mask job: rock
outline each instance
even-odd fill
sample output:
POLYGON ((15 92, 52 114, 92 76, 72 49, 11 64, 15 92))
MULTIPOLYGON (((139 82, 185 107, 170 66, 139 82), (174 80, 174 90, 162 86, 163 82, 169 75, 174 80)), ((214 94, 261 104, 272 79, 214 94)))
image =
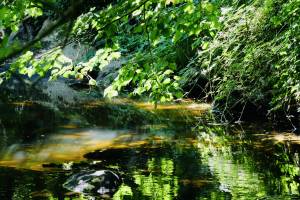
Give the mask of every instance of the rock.
POLYGON ((121 60, 116 60, 112 61, 102 69, 100 70, 96 79, 97 83, 97 86, 104 91, 104 89, 108 87, 115 79, 118 75, 118 72, 122 65, 122 64, 126 63, 126 59, 119 59, 121 60))
POLYGON ((47 82, 49 81, 44 82, 41 84, 40 85, 43 93, 48 96, 50 102, 55 104, 58 105, 62 104, 63 103, 70 104, 74 104, 79 101, 77 100, 82 100, 82 102, 85 98, 77 91, 68 86, 67 82, 66 81, 61 79, 62 80, 51 81, 47 82))
POLYGON ((89 197, 101 197, 101 198, 109 196, 110 197, 117 191, 122 182, 122 181, 118 175, 111 171, 107 170, 99 170, 97 171, 87 171, 78 173, 72 176, 64 183, 63 187, 69 190, 74 192, 81 193, 86 196, 89 197))

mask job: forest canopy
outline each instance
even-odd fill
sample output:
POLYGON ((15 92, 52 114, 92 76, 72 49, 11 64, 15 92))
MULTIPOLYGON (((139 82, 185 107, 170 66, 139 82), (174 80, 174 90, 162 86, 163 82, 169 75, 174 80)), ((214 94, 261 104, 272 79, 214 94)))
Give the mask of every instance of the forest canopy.
POLYGON ((36 0, 3 0, 0 4, 0 83, 5 82, 16 74, 30 78, 34 76, 45 77, 52 80, 62 77, 72 79, 86 79, 91 87, 97 87, 98 82, 92 74, 101 70, 114 60, 121 60, 122 64, 117 75, 105 90, 104 95, 111 98, 123 92, 131 96, 147 96, 155 103, 164 102, 183 97, 192 97, 212 102, 224 113, 231 113, 236 110, 241 115, 245 109, 253 108, 254 112, 261 111, 264 115, 273 116, 279 114, 289 118, 297 117, 300 111, 300 0, 264 0, 242 1, 221 0, 213 1, 183 0, 114 0, 110 1, 84 0, 50 0, 46 1, 36 0), (64 56, 63 49, 72 42, 92 46, 94 50, 85 55, 84 59, 73 61, 64 56), (58 32, 57 44, 51 45, 43 43, 43 38, 58 32))

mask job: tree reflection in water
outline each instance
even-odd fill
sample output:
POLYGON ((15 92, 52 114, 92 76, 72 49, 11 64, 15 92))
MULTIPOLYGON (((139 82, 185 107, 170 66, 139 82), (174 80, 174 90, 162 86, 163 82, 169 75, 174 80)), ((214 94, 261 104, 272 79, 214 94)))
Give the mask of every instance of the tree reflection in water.
MULTIPOLYGON (((84 169, 100 170, 105 168, 120 173, 124 183, 114 195, 112 199, 146 199, 238 199, 284 199, 299 198, 299 156, 298 151, 300 141, 296 135, 285 133, 270 133, 263 129, 269 129, 265 125, 258 128, 246 126, 239 130, 237 126, 230 126, 214 124, 210 118, 199 123, 195 117, 199 117, 199 112, 194 109, 190 112, 187 105, 181 109, 175 106, 169 106, 161 107, 157 110, 152 110, 145 106, 119 105, 94 104, 80 108, 71 108, 57 113, 45 108, 35 107, 29 108, 25 106, 22 110, 7 106, 1 107, 0 119, 1 139, 1 161, 7 155, 8 147, 16 142, 23 147, 24 152, 34 154, 33 149, 37 148, 41 151, 47 144, 47 140, 40 136, 49 131, 48 137, 73 139, 66 141, 76 141, 67 134, 78 129, 83 123, 85 128, 91 127, 95 130, 109 130, 114 133, 122 128, 122 134, 114 134, 117 138, 110 138, 111 143, 98 151, 86 152, 84 161, 73 160, 74 164, 69 166, 69 170, 65 170, 61 167, 63 163, 51 163, 38 171, 4 167, 0 167, 0 199, 60 199, 85 199, 82 195, 67 190, 62 187, 63 183, 72 175, 84 169), (60 136, 55 135, 61 128, 69 130, 60 136)), ((56 140, 57 145, 64 140, 56 140)))

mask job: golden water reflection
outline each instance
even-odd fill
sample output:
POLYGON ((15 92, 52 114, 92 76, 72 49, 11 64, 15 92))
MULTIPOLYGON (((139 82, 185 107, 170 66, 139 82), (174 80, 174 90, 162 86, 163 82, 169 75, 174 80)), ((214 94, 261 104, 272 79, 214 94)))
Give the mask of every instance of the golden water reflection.
MULTIPOLYGON (((41 164, 50 163, 59 163, 71 161, 79 161, 84 160, 83 154, 84 155, 95 150, 110 148, 128 148, 141 146, 147 144, 148 142, 147 138, 136 137, 136 133, 128 133, 127 131, 117 130, 109 130, 97 128, 90 129, 83 129, 63 130, 56 134, 49 136, 41 143, 37 142, 29 145, 21 145, 15 144, 10 146, 2 156, 0 162, 0 166, 23 168, 35 170, 44 170, 41 164)), ((160 138, 152 138, 152 141, 160 142, 160 138)))

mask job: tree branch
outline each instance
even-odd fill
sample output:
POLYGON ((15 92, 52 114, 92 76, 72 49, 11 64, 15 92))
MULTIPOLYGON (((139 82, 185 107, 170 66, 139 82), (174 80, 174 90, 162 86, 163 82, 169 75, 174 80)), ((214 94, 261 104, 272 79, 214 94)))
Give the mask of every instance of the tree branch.
POLYGON ((13 58, 14 57, 23 51, 29 48, 42 39, 51 33, 57 28, 68 21, 73 19, 78 16, 76 16, 76 9, 85 1, 83 0, 79 0, 72 6, 60 17, 52 24, 40 34, 33 39, 22 46, 13 48, 8 54, 2 57, 0 57, 0 64, 4 62, 9 59, 13 58))
MULTIPOLYGON (((35 38, 22 46, 13 48, 7 55, 0 57, 0 64, 1 64, 7 60, 12 58, 16 56, 23 51, 29 48, 42 39, 51 33, 57 28, 70 20, 74 20, 77 16, 76 12, 77 8, 78 8, 83 5, 84 1, 85 0, 79 0, 64 13, 63 14, 63 15, 40 34, 35 38)), ((128 12, 113 20, 106 24, 98 30, 102 30, 106 28, 110 25, 116 22, 129 15, 147 3, 150 0, 145 0, 138 6, 134 8, 128 12)), ((39 2, 39 0, 35 1, 39 2)))

